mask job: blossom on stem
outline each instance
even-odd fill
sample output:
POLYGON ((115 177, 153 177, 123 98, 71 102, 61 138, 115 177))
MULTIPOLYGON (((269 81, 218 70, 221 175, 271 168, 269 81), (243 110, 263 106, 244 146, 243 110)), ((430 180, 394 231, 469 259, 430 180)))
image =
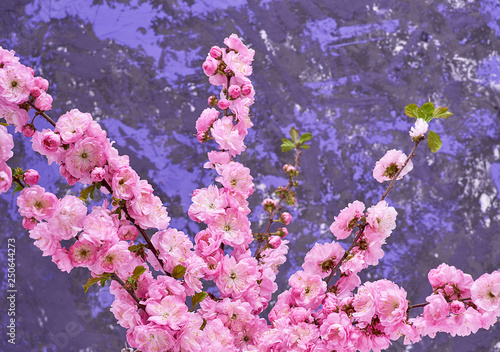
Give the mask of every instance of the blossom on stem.
POLYGON ((415 126, 410 128, 409 134, 413 141, 417 141, 417 140, 421 139, 428 130, 428 124, 424 119, 418 118, 417 119, 415 123, 415 126))
MULTIPOLYGON (((373 176, 379 183, 392 180, 399 171, 403 166, 407 158, 407 157, 402 151, 393 149, 388 151, 378 162, 377 160, 375 167, 373 171, 373 176)), ((401 179, 413 169, 413 164, 410 159, 408 163, 399 175, 397 181, 401 179)))
POLYGON ((348 207, 344 208, 337 217, 334 218, 334 222, 331 224, 330 229, 337 239, 339 240, 347 238, 351 233, 357 222, 361 220, 364 216, 365 204, 359 201, 354 202, 349 204, 348 207))

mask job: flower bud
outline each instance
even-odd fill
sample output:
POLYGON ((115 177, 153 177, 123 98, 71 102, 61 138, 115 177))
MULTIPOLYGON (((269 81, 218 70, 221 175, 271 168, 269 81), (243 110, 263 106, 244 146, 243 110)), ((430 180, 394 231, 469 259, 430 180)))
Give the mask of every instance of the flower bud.
POLYGON ((281 237, 277 236, 271 236, 268 242, 268 243, 271 247, 275 249, 279 247, 281 243, 281 237))
POLYGON ((229 100, 225 99, 221 99, 218 103, 218 107, 222 110, 224 110, 228 109, 230 104, 229 100))
POLYGON ((292 215, 287 212, 283 212, 280 217, 279 221, 288 226, 292 219, 292 215))
POLYGON ((22 132, 24 136, 29 138, 33 136, 35 134, 36 130, 36 129, 33 124, 27 124, 22 127, 22 132))
POLYGON ((22 225, 26 230, 30 230, 34 228, 37 224, 37 223, 36 219, 32 217, 30 218, 24 217, 22 223, 22 225))
POLYGON ((207 58, 203 64, 202 66, 204 71, 207 76, 211 76, 214 75, 217 70, 218 66, 218 64, 217 60, 216 60, 211 57, 207 57, 207 58))
POLYGON ((241 88, 241 93, 242 91, 243 95, 247 95, 251 94, 253 88, 251 84, 243 84, 241 88))
POLYGON ((268 198, 264 200, 262 204, 265 211, 271 213, 276 207, 276 202, 272 199, 268 198))
POLYGON ((209 54, 212 58, 217 59, 221 58, 222 52, 221 48, 217 46, 213 46, 210 50, 209 54))
POLYGON ((103 180, 105 175, 105 171, 104 168, 100 167, 96 167, 92 170, 91 175, 91 180, 94 182, 99 182, 103 180))
POLYGON ((29 169, 24 172, 23 177, 24 182, 30 186, 32 186, 38 183, 39 179, 39 173, 35 170, 33 169, 29 169))
POLYGON ((288 231, 286 227, 281 227, 283 228, 278 228, 277 233, 276 231, 276 235, 281 237, 282 238, 286 237, 288 235, 288 231))
POLYGON ((239 97, 241 93, 241 88, 237 85, 231 85, 228 90, 228 93, 231 98, 235 99, 239 97))

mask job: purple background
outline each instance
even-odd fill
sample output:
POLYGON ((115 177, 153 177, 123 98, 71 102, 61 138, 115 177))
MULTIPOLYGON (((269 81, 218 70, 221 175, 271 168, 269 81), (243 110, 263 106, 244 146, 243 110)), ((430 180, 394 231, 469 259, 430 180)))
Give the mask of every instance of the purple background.
MULTIPOLYGON (((328 227, 341 209, 357 198, 369 206, 377 202, 387 185, 378 184, 371 176, 373 165, 389 149, 411 150, 408 131, 413 121, 404 115, 404 105, 430 100, 456 113, 447 121, 433 121, 430 128, 441 135, 444 147, 434 155, 424 145, 417 150, 414 171, 393 189, 388 202, 398 210, 398 226, 385 247, 386 255, 379 266, 363 273, 369 281, 387 277, 405 288, 412 303, 423 302, 430 291, 426 273, 444 261, 476 277, 500 269, 499 202, 500 174, 499 118, 500 102, 500 7, 495 0, 467 1, 460 0, 302 1, 242 0, 227 1, 93 0, 59 1, 53 0, 5 0, 0 3, 0 46, 17 51, 22 61, 51 82, 50 91, 54 98, 53 118, 75 107, 91 114, 101 122, 121 153, 130 155, 133 168, 152 183, 168 209, 174 226, 193 236, 200 228, 186 216, 192 190, 212 184, 214 173, 200 168, 212 146, 196 142, 194 125, 210 94, 217 93, 200 68, 211 45, 221 45, 224 38, 235 32, 256 51, 253 80, 257 93, 252 111, 254 126, 247 138, 248 152, 238 159, 251 168, 257 189, 250 203, 255 206, 286 180, 280 170, 282 164, 293 161, 279 150, 280 139, 286 137, 291 126, 314 135, 311 149, 304 154, 297 206, 290 210, 295 219, 289 227, 292 253, 282 271, 280 292, 286 285, 286 278, 302 264, 304 255, 316 241, 332 241, 328 227)), ((5 328, 0 329, 0 351, 119 351, 124 345, 125 333, 108 310, 113 298, 106 289, 91 288, 85 296, 82 286, 90 275, 84 270, 73 270, 70 275, 58 271, 54 264, 37 249, 20 223, 15 200, 10 192, 0 197, 1 226, 0 245, 1 267, 5 275, 7 238, 16 238, 17 262, 17 346, 7 345, 5 328)), ((500 351, 500 328, 498 323, 493 329, 464 338, 442 334, 411 347, 412 351, 500 351)), ((14 158, 8 164, 41 170, 41 185, 62 197, 68 187, 61 181, 55 165, 49 168, 41 157, 30 152, 30 144, 17 135, 14 158)), ((258 209, 252 216, 253 230, 258 231, 262 213, 258 209)), ((5 327, 7 302, 0 299, 0 320, 5 327)), ((411 350, 398 341, 388 350, 392 351, 411 350)), ((37 119, 37 128, 49 128, 37 119)), ((2 280, 2 298, 7 287, 2 280)))

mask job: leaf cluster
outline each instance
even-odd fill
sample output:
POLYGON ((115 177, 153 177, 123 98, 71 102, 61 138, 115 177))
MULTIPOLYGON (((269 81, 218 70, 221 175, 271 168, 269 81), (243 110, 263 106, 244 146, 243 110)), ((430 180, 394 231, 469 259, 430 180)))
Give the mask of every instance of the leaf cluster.
POLYGON ((304 143, 312 139, 312 134, 307 132, 301 135, 299 133, 293 126, 290 131, 290 135, 291 139, 283 138, 281 146, 282 152, 286 152, 291 150, 300 148, 305 149, 309 149, 310 145, 304 143))

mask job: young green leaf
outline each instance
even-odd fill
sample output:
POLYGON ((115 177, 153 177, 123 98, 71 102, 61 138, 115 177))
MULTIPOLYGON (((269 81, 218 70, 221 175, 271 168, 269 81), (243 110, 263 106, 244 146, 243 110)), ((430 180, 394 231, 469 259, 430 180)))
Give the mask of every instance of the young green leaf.
POLYGON ((281 146, 282 152, 286 152, 291 150, 295 148, 295 144, 290 140, 286 139, 282 139, 283 144, 282 142, 281 146))
POLYGON ((310 133, 304 133, 304 134, 300 136, 298 143, 301 144, 311 139, 312 139, 312 134, 310 133))
POLYGON ((6 127, 10 125, 7 123, 0 123, 1 126, 5 126, 6 127))
POLYGON ((13 194, 14 194, 23 190, 23 187, 21 185, 17 184, 16 183, 16 187, 14 189, 13 194))
POLYGON ((428 122, 433 118, 433 114, 435 109, 434 105, 432 102, 428 102, 424 104, 419 108, 419 114, 417 115, 418 117, 423 119, 427 122, 428 122))
POLYGON ((304 149, 308 149, 311 147, 308 145, 301 145, 300 148, 304 149))
POLYGON ((179 264, 180 265, 175 266, 172 272, 172 277, 176 278, 174 279, 179 279, 183 277, 186 271, 186 267, 183 266, 179 264))
POLYGON ((140 275, 146 271, 146 268, 143 266, 138 266, 134 269, 132 277, 136 280, 138 279, 140 275))
POLYGON ((292 139, 293 142, 296 143, 297 143, 299 137, 299 133, 293 126, 290 131, 290 135, 292 139))
POLYGON ((415 104, 412 104, 405 106, 405 111, 406 115, 410 117, 417 118, 419 107, 415 104))
POLYGON ((201 292, 197 293, 194 293, 196 294, 192 297, 192 301, 193 309, 195 309, 197 304, 201 302, 207 297, 208 293, 206 292, 201 292))
POLYGON ((436 109, 435 109, 433 113, 433 118, 443 118, 447 119, 448 117, 453 115, 453 113, 449 111, 447 107, 440 107, 436 109))
POLYGON ((83 286, 85 294, 87 292, 90 287, 91 286, 95 284, 100 281, 101 281, 101 278, 99 277, 92 277, 88 279, 87 283, 83 286))
POLYGON ((435 153, 441 148, 442 144, 442 142, 438 134, 434 132, 429 130, 427 138, 428 138, 428 146, 433 153, 435 153))
POLYGON ((84 200, 82 201, 87 201, 87 197, 88 198, 90 194, 90 199, 94 199, 93 193, 95 189, 95 184, 93 184, 88 187, 84 189, 80 192, 80 199, 84 200))

